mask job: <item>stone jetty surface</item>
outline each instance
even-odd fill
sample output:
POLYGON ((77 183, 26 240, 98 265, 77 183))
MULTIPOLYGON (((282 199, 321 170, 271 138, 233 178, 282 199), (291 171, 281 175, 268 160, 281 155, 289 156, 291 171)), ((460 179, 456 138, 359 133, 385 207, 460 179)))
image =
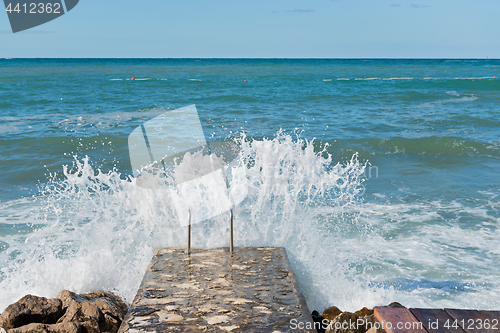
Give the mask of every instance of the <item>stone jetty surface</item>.
MULTIPOLYGON (((165 248, 157 249, 147 270, 137 294, 120 328, 118 333, 159 332, 289 332, 292 319, 297 323, 313 323, 312 319, 289 262, 284 248, 259 248, 239 247, 230 255, 228 248, 208 249, 192 249, 189 257, 185 248, 165 248)), ((294 332, 316 332, 305 327, 294 332)))

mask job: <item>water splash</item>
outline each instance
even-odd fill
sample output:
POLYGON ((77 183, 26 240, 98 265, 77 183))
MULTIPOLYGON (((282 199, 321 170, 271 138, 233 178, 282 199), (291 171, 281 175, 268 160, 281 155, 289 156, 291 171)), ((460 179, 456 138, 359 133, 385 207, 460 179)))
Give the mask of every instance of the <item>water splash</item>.
MULTIPOLYGON (((125 177, 115 170, 104 172, 92 166, 89 157, 81 159, 76 158, 72 167, 64 166, 64 178, 49 180, 37 196, 29 199, 30 213, 36 215, 37 229, 23 236, 15 235, 7 238, 10 247, 0 253, 3 264, 1 271, 1 309, 28 293, 52 297, 63 289, 85 292, 95 290, 111 290, 122 296, 129 302, 133 299, 154 249, 158 247, 185 246, 186 229, 180 227, 166 189, 149 190, 136 186, 134 177, 125 177)), ((314 282, 325 272, 316 268, 331 256, 321 248, 321 241, 334 236, 329 230, 332 223, 357 224, 357 214, 352 214, 351 208, 359 205, 364 169, 355 156, 344 164, 335 163, 325 149, 318 152, 314 147, 314 142, 290 136, 279 132, 273 140, 252 140, 243 135, 235 139, 241 148, 242 162, 246 165, 249 189, 248 197, 235 209, 235 246, 285 246, 309 302, 318 305, 319 287, 314 282)), ((193 247, 219 247, 229 245, 227 216, 219 216, 193 227, 193 247)), ((333 281, 346 272, 343 264, 334 262, 326 267, 333 281)))
MULTIPOLYGON (((484 193, 483 206, 471 207, 457 201, 424 201, 413 204, 390 199, 382 195, 376 196, 380 202, 363 202, 365 164, 360 163, 356 154, 350 159, 341 163, 334 161, 327 146, 279 132, 275 138, 256 140, 243 135, 234 139, 241 149, 241 163, 246 168, 248 194, 235 211, 235 246, 282 246, 286 248, 293 268, 310 309, 321 309, 333 305, 352 311, 365 306, 383 305, 395 300, 412 307, 462 307, 492 309, 498 306, 498 250, 498 219, 490 213, 498 208, 496 193, 484 193)), ((151 190, 137 186, 135 178, 122 175, 117 171, 102 172, 86 158, 76 158, 72 167, 63 167, 63 178, 50 178, 36 196, 3 203, 0 209, 0 226, 3 235, 0 244, 0 310, 28 293, 51 297, 66 288, 82 293, 97 290, 111 290, 131 303, 155 248, 186 246, 186 229, 180 226, 167 188, 151 190)), ((229 244, 228 215, 224 214, 193 226, 192 239, 194 247, 223 247, 229 244)))

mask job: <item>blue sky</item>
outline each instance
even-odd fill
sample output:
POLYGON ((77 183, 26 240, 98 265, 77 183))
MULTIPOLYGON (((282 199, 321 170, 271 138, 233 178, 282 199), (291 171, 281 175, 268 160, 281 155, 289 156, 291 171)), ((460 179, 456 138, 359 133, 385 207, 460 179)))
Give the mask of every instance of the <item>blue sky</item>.
POLYGON ((282 0, 135 0, 82 0, 72 11, 48 23, 20 33, 12 34, 6 12, 0 13, 0 57, 138 57, 173 58, 181 57, 266 58, 500 58, 500 0, 463 1, 459 0, 282 0))

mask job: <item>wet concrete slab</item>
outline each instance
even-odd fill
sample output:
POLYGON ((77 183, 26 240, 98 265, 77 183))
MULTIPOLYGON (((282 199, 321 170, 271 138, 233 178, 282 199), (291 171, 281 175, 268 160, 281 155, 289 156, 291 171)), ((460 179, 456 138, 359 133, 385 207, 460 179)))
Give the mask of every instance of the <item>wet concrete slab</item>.
POLYGON ((258 248, 242 247, 235 249, 232 256, 227 248, 209 249, 191 248, 191 256, 186 255, 186 248, 165 248, 157 249, 146 272, 137 294, 118 333, 158 332, 311 332, 312 319, 289 262, 284 248, 258 248))

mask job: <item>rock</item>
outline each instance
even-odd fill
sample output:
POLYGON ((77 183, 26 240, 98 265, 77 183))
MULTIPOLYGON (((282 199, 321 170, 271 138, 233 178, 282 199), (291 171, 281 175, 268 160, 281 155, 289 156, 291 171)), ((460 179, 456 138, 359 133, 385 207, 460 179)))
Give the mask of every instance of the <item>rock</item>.
POLYGON ((47 327, 49 325, 38 323, 32 323, 30 324, 24 325, 20 327, 12 329, 9 330, 9 333, 44 333, 48 332, 47 327))
POLYGON ((335 317, 335 318, 330 324, 325 333, 364 333, 365 331, 364 326, 362 322, 358 322, 359 317, 353 313, 344 312, 335 317))
POLYGON ((71 304, 75 302, 79 303, 83 303, 88 301, 88 299, 83 296, 67 290, 63 290, 58 294, 57 299, 59 299, 62 301, 64 309, 68 308, 71 304))
POLYGON ((9 333, 84 333, 84 330, 82 326, 74 323, 70 323, 54 324, 50 325, 38 323, 34 323, 26 325, 13 329, 9 330, 9 333))
POLYGON ((0 326, 7 330, 33 323, 52 324, 56 323, 58 319, 63 313, 62 301, 58 299, 47 299, 47 298, 30 295, 26 295, 17 302, 8 306, 0 317, 0 326))
MULTIPOLYGON (((116 333, 127 311, 127 307, 121 299, 109 292, 95 292, 87 294, 78 294, 65 290, 60 293, 56 299, 49 299, 28 295, 8 307, 0 317, 0 326, 8 330, 8 333, 98 333, 102 332, 111 333, 116 333)), ((3 332, 0 328, 0 333, 7 333, 3 332)))
POLYGON ((363 308, 355 312, 356 315, 360 317, 364 317, 370 315, 371 315, 375 312, 373 311, 375 310, 364 307, 363 308))
POLYGON ((328 320, 329 322, 333 320, 337 316, 343 312, 335 306, 333 306, 324 310, 322 316, 323 318, 328 320))
POLYGON ((319 311, 314 310, 311 315, 316 329, 317 333, 325 333, 325 330, 327 328, 322 326, 326 326, 328 325, 323 325, 323 322, 324 318, 317 312, 319 311))
POLYGON ((368 333, 386 333, 386 332, 383 328, 379 327, 381 328, 372 327, 372 328, 365 332, 368 333))
POLYGON ((80 303, 75 302, 70 304, 65 313, 56 323, 67 323, 71 322, 78 323, 90 322, 92 327, 104 325, 104 315, 97 306, 88 302, 80 303))
POLYGON ((117 332, 120 325, 127 311, 126 305, 116 296, 108 292, 95 292, 81 295, 68 291, 63 291, 58 296, 65 306, 65 314, 56 323, 64 323, 68 322, 81 323, 89 333, 94 332, 109 332, 113 333, 117 332))
POLYGON ((393 302, 391 303, 387 306, 394 308, 404 308, 406 307, 397 302, 393 302))
POLYGON ((113 301, 113 299, 108 296, 97 299, 92 303, 97 306, 104 316, 104 323, 102 327, 103 330, 109 332, 116 332, 121 324, 122 321, 127 312, 127 309, 124 303, 122 301, 123 307, 113 301))
POLYGON ((84 333, 84 327, 81 325, 74 323, 58 323, 60 324, 48 325, 48 332, 52 333, 84 333))
MULTIPOLYGON (((91 333, 100 333, 99 325, 96 325, 94 322, 90 321, 86 321, 81 323, 82 327, 84 328, 84 332, 91 333)), ((116 332, 117 331, 113 332, 116 333, 116 332)))
POLYGON ((62 300, 63 304, 63 308, 67 308, 70 304, 75 302, 81 304, 89 301, 93 302, 100 301, 97 303, 100 308, 106 310, 103 312, 109 312, 115 315, 125 316, 128 310, 128 308, 124 302, 120 298, 113 294, 109 292, 94 292, 86 294, 77 294, 70 291, 64 290, 56 297, 62 300))
POLYGON ((363 319, 365 322, 365 326, 367 330, 376 325, 377 322, 378 324, 378 321, 374 314, 372 312, 372 314, 364 316, 363 319))
POLYGON ((363 322, 363 327, 364 331, 368 332, 369 331, 372 333, 384 333, 386 332, 382 329, 382 325, 379 323, 374 314, 370 314, 372 315, 367 315, 362 318, 363 322), (375 332, 371 329, 375 329, 375 332))

